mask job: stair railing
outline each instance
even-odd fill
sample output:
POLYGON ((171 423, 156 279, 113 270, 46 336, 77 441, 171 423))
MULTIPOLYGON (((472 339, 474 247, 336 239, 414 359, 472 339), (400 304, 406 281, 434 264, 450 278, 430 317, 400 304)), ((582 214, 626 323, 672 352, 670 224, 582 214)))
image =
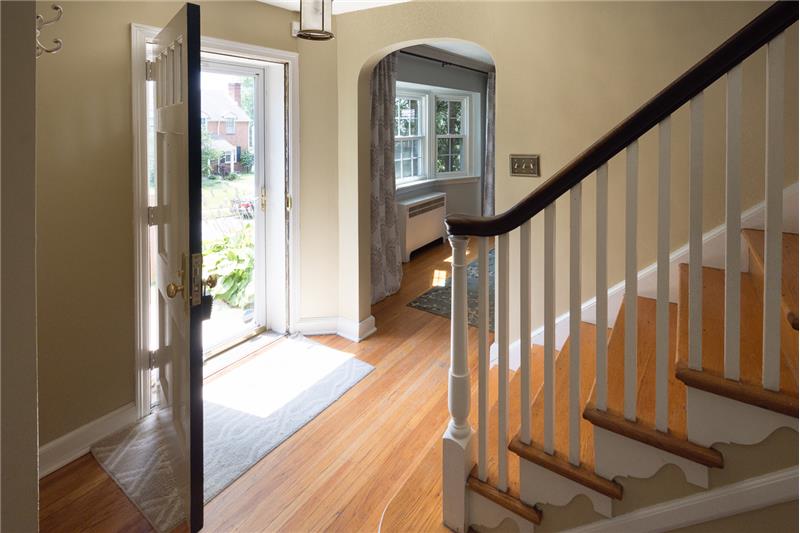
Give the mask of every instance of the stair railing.
MULTIPOLYGON (((521 442, 531 444, 531 382, 529 343, 531 336, 530 234, 532 218, 544 211, 544 376, 544 452, 554 454, 555 408, 555 266, 554 259, 556 200, 569 192, 570 285, 569 462, 580 465, 580 344, 581 300, 580 261, 581 181, 595 173, 597 181, 596 208, 596 409, 607 411, 607 268, 608 160, 626 150, 625 291, 625 325, 637 325, 637 227, 638 139, 657 125, 659 134, 657 259, 656 356, 656 430, 668 432, 668 406, 670 163, 670 116, 688 101, 690 109, 689 322, 689 368, 702 370, 703 110, 704 90, 724 75, 726 83, 725 221, 727 234, 725 253, 725 378, 739 380, 739 317, 740 269, 742 61, 766 44, 767 64, 765 199, 766 208, 763 331, 763 388, 778 391, 780 383, 780 308, 782 252, 782 194, 784 179, 784 78, 786 38, 783 32, 798 19, 798 3, 778 1, 508 211, 491 217, 451 215, 446 219, 452 250, 451 360, 449 378, 449 408, 451 419, 443 437, 443 522, 454 531, 466 532, 469 525, 465 485, 475 463, 474 433, 469 421, 471 388, 468 349, 466 250, 470 236, 478 240, 478 408, 477 477, 486 483, 488 474, 489 424, 488 240, 495 237, 496 339, 498 359, 498 468, 496 488, 504 492, 508 489, 509 398, 509 234, 520 228, 521 442)), ((637 410, 637 327, 624 328, 624 417, 635 422, 637 410)))

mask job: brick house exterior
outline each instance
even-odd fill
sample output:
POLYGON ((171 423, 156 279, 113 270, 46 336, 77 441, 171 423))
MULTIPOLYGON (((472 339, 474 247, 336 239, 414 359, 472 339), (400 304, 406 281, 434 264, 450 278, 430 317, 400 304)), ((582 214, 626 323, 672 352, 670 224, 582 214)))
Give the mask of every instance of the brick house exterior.
POLYGON ((225 146, 230 145, 234 149, 229 153, 227 153, 217 166, 218 172, 224 175, 233 171, 242 171, 239 161, 242 152, 252 151, 251 133, 251 119, 241 106, 241 83, 228 83, 228 93, 222 90, 204 89, 202 96, 201 114, 203 126, 213 139, 224 141, 228 144, 215 142, 216 146, 225 146), (233 169, 228 165, 233 164, 233 169))

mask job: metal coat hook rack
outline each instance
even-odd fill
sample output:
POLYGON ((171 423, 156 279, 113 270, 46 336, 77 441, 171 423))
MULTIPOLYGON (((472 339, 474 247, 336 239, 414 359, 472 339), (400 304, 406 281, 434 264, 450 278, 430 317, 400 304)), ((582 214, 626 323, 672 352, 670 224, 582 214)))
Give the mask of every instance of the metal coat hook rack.
POLYGON ((63 9, 60 5, 52 4, 52 9, 56 11, 55 17, 50 20, 45 20, 42 15, 37 14, 36 19, 36 58, 40 57, 45 53, 56 53, 62 48, 63 44, 61 39, 53 39, 53 45, 49 48, 41 44, 40 39, 40 34, 42 29, 47 26, 57 22, 63 17, 63 9))

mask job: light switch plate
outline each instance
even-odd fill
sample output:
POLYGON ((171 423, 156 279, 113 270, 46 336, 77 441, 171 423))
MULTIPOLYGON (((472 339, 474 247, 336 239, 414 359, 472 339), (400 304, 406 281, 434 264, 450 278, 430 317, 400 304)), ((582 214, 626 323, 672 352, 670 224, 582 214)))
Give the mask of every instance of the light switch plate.
POLYGON ((525 155, 515 154, 510 154, 510 170, 511 176, 530 177, 540 177, 540 156, 537 154, 529 154, 525 155))

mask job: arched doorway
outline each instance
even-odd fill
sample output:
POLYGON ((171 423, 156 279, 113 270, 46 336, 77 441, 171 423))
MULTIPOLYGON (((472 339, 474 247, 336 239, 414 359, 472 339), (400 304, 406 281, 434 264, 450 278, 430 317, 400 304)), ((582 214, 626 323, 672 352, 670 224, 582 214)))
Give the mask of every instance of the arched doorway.
POLYGON ((359 212, 369 214, 368 241, 359 240, 360 252, 367 251, 369 259, 369 303, 376 303, 399 289, 403 263, 408 263, 429 244, 440 242, 446 237, 444 216, 454 213, 477 215, 492 213, 494 204, 494 100, 495 70, 491 54, 479 45, 465 41, 439 39, 394 46, 391 52, 368 61, 362 69, 359 81, 359 212))

